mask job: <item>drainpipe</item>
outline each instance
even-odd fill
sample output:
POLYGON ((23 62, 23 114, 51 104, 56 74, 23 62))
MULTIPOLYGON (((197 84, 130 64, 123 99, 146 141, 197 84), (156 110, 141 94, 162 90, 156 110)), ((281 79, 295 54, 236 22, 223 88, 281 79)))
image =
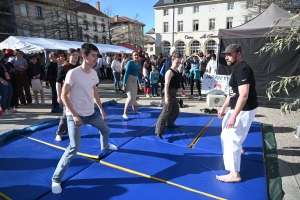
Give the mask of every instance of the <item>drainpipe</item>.
POLYGON ((172 38, 172 46, 174 46, 174 33, 175 29, 174 25, 175 19, 175 8, 173 5, 173 25, 172 38))

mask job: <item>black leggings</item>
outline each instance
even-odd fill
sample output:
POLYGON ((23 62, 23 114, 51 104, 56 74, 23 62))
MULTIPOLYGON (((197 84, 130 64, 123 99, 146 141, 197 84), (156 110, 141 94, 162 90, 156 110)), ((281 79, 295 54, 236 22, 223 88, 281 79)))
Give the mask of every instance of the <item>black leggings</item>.
MULTIPOLYGON (((192 96, 193 94, 193 90, 194 82, 194 78, 192 77, 190 77, 190 91, 192 96)), ((198 90, 199 96, 201 96, 201 94, 200 81, 198 78, 196 81, 196 86, 198 90)))

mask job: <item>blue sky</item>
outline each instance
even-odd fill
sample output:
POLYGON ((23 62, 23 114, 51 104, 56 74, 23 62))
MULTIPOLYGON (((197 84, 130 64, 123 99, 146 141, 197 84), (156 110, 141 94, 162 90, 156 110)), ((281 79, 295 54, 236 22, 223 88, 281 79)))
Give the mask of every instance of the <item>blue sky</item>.
MULTIPOLYGON (((139 21, 145 24, 144 30, 144 34, 152 28, 156 28, 154 26, 154 11, 153 6, 159 1, 157 0, 103 0, 99 0, 100 4, 100 9, 108 7, 112 7, 113 15, 125 16, 134 19, 134 18, 138 12, 139 16, 139 21)), ((84 0, 84 2, 88 3, 94 7, 95 7, 96 3, 97 0, 84 0)))

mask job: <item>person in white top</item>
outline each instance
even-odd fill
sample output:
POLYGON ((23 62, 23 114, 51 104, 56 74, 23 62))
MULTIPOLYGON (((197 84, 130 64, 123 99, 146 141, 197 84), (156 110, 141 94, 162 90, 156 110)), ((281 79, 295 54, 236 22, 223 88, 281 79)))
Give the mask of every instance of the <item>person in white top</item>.
POLYGON ((63 177, 72 159, 79 149, 80 143, 81 128, 83 124, 89 124, 99 130, 101 145, 101 149, 117 150, 118 149, 115 145, 108 143, 108 141, 110 130, 104 121, 108 118, 105 112, 104 112, 96 86, 99 81, 98 77, 95 71, 90 69, 96 64, 98 50, 95 45, 88 43, 84 43, 81 47, 83 61, 82 65, 70 70, 67 74, 62 92, 62 99, 67 109, 66 115, 67 115, 68 130, 70 141, 69 145, 61 158, 53 175, 52 180, 52 193, 57 194, 62 193, 61 182, 63 177), (95 100, 102 116, 102 119, 100 116, 94 109, 94 100, 95 100))
POLYGON ((114 80, 114 86, 115 92, 122 91, 120 85, 120 80, 121 68, 121 64, 119 60, 119 55, 117 54, 115 55, 114 56, 114 60, 112 61, 111 68, 113 72, 114 80))
POLYGON ((112 62, 110 56, 111 55, 106 54, 106 64, 107 62, 106 69, 106 73, 107 79, 112 79, 113 81, 113 76, 111 66, 112 63, 110 62, 112 62))
POLYGON ((206 67, 208 73, 212 75, 216 75, 217 73, 217 65, 216 56, 214 53, 211 57, 211 60, 208 62, 207 67, 207 69, 206 67))

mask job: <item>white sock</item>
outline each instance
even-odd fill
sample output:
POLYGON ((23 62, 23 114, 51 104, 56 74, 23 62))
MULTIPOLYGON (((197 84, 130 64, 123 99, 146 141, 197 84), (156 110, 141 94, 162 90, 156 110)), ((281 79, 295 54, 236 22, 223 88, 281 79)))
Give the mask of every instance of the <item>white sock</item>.
POLYGON ((61 183, 52 182, 52 193, 57 194, 61 193, 62 192, 61 183))

